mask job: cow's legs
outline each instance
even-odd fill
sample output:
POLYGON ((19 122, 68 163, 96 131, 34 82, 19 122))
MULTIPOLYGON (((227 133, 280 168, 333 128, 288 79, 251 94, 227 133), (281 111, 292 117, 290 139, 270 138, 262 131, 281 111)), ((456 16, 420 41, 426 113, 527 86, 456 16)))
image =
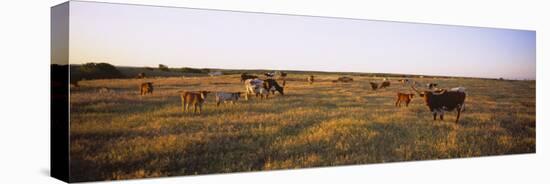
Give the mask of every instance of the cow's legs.
POLYGON ((400 103, 399 99, 395 102, 395 106, 398 107, 399 105, 399 101, 400 103))
POLYGON ((440 112, 440 120, 443 120, 444 118, 444 113, 442 112, 440 112))
POLYGON ((181 112, 185 112, 185 98, 182 98, 181 101, 181 112))
POLYGON ((457 108, 457 116, 455 122, 455 123, 459 124, 458 123, 462 109, 462 106, 458 106, 461 108, 457 108))
POLYGON ((437 116, 437 112, 436 111, 432 112, 433 114, 433 120, 435 121, 437 116))

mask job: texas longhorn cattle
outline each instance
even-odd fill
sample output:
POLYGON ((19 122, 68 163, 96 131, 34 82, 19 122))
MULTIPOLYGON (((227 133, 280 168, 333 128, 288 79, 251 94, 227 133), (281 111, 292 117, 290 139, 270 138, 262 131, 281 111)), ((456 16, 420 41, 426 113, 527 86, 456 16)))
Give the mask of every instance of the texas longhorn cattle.
POLYGON ((412 86, 417 84, 417 82, 411 79, 402 79, 398 81, 400 82, 404 85, 402 86, 412 86))
POLYGON ((405 103, 405 104, 407 108, 409 104, 414 96, 414 94, 404 93, 402 93, 398 92, 397 95, 397 99, 395 105, 397 107, 401 107, 401 103, 405 103))
POLYGON ((223 103, 229 102, 232 104, 234 104, 240 98, 241 94, 241 92, 227 93, 229 92, 217 92, 215 93, 216 101, 217 106, 221 105, 219 104, 223 102, 225 102, 223 103))
POLYGON ((379 87, 380 89, 385 88, 390 86, 390 81, 386 80, 384 80, 380 85, 379 87))
POLYGON ((153 83, 151 82, 147 82, 145 83, 141 83, 140 88, 140 94, 141 96, 145 95, 149 93, 149 94, 153 94, 153 83))
POLYGON ((194 114, 196 114, 198 108, 198 113, 201 114, 203 104, 205 101, 208 93, 210 93, 209 91, 205 91, 191 92, 183 91, 180 96, 182 103, 182 112, 187 112, 191 104, 194 108, 194 114))
POLYGON ((314 75, 309 75, 311 76, 307 77, 307 82, 308 80, 309 84, 313 84, 314 80, 314 75))
POLYGON ((269 95, 269 91, 267 87, 267 85, 263 80, 257 79, 247 79, 245 82, 246 93, 245 96, 245 100, 249 101, 248 100, 249 95, 255 95, 256 97, 261 96, 262 100, 265 97, 267 99, 269 95))
POLYGON ((265 89, 266 89, 272 93, 274 95, 276 90, 279 94, 284 95, 284 87, 285 83, 283 80, 283 86, 281 86, 275 81, 277 80, 271 79, 268 79, 264 80, 265 89))
POLYGON ((438 86, 438 84, 434 83, 427 83, 426 86, 428 89, 432 89, 438 86))
POLYGON ((379 89, 378 88, 378 84, 374 82, 370 82, 369 84, 370 84, 372 89, 375 90, 379 89))
POLYGON ((465 88, 461 87, 453 88, 449 90, 440 90, 439 92, 433 91, 427 91, 419 92, 413 85, 412 89, 418 93, 420 97, 423 97, 426 104, 433 115, 433 119, 436 120, 437 115, 439 115, 441 121, 442 119, 443 121, 444 111, 450 111, 457 110, 457 115, 455 123, 458 123, 460 116, 461 112, 465 110, 465 103, 466 95, 465 88))

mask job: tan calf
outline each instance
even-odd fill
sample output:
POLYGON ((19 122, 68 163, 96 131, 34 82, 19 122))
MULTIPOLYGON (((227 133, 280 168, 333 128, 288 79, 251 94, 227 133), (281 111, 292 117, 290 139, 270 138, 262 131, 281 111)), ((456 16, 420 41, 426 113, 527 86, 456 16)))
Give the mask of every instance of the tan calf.
POLYGON ((147 83, 142 83, 140 86, 140 92, 141 96, 146 95, 148 93, 153 94, 153 83, 151 82, 145 82, 147 83))
POLYGON ((405 102, 406 107, 408 107, 408 105, 414 96, 414 94, 402 93, 397 93, 397 99, 395 105, 397 107, 401 107, 401 103, 404 102, 405 102))
POLYGON ((181 93, 182 107, 182 112, 187 112, 187 109, 188 111, 190 105, 193 105, 194 109, 194 114, 198 113, 197 112, 197 106, 199 115, 202 111, 202 106, 204 102, 206 99, 208 93, 211 93, 207 91, 200 91, 198 92, 183 92, 181 93))

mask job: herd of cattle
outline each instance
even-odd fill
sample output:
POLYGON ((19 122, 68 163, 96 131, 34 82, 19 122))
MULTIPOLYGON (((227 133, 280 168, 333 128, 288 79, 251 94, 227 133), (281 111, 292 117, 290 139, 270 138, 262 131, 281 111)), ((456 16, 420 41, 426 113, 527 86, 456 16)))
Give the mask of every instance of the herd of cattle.
MULTIPOLYGON (((440 120, 443 120, 444 112, 457 110, 456 124, 459 121, 461 112, 465 111, 465 106, 466 92, 464 87, 459 87, 448 89, 443 89, 437 88, 438 84, 430 83, 425 84, 427 90, 420 91, 416 88, 421 84, 411 79, 402 79, 397 81, 405 86, 409 87, 418 94, 422 98, 432 114, 435 121, 439 115, 440 120)), ((240 75, 241 83, 244 83, 245 90, 244 97, 248 101, 250 96, 260 97, 262 99, 267 99, 271 93, 273 96, 277 91, 281 96, 285 94, 284 89, 286 82, 286 73, 281 72, 278 79, 283 81, 280 85, 274 78, 275 73, 265 73, 265 79, 261 79, 257 76, 244 73, 240 75)), ((182 112, 187 112, 191 106, 194 108, 193 113, 201 113, 203 105, 209 93, 214 93, 215 99, 217 106, 225 102, 235 103, 244 94, 241 92, 221 92, 199 91, 180 91, 180 95, 182 104, 182 112)), ((415 95, 414 93, 406 93, 398 92, 395 106, 399 108, 403 102, 407 107, 415 95)), ((153 83, 149 82, 141 83, 140 90, 140 95, 153 94, 153 83)), ((378 90, 389 87, 392 83, 385 78, 380 83, 370 82, 372 90, 378 90)), ((354 78, 348 77, 341 77, 331 82, 352 82, 354 78)), ((309 75, 306 80, 310 85, 314 83, 315 79, 313 75, 309 75)), ((140 74, 141 79, 144 75, 140 74)))

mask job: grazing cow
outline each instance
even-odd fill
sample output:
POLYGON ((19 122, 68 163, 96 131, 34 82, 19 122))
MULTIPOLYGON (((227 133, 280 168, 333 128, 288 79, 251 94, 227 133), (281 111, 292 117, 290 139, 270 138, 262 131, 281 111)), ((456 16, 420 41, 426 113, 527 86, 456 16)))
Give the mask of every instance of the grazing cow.
POLYGON ((380 89, 385 88, 390 86, 390 81, 386 80, 384 80, 380 85, 379 87, 380 89))
POLYGON ((310 75, 307 79, 307 81, 310 83, 308 84, 313 84, 314 80, 314 76, 312 75, 310 75))
POLYGON ((412 86, 417 84, 417 82, 411 79, 402 79, 398 81, 400 82, 404 85, 402 86, 412 86))
POLYGON ((457 110, 457 115, 455 123, 458 123, 460 117, 460 113, 465 110, 465 103, 466 95, 465 88, 461 87, 453 88, 449 90, 442 90, 439 92, 430 91, 426 91, 420 92, 416 88, 412 87, 414 91, 415 91, 422 97, 423 97, 426 104, 432 113, 433 114, 433 118, 435 121, 438 114, 441 120, 443 121, 444 111, 448 111, 457 110))
POLYGON ((197 92, 182 92, 180 96, 182 101, 182 112, 187 112, 189 108, 190 105, 193 105, 194 109, 194 114, 196 114, 197 112, 197 106, 198 108, 198 112, 200 115, 202 111, 202 106, 206 99, 208 93, 211 93, 208 91, 199 91, 197 92))
POLYGON ((142 83, 140 86, 140 92, 141 96, 146 95, 148 93, 153 94, 153 83, 151 82, 145 82, 147 83, 142 83))
POLYGON ((146 77, 144 76, 146 76, 144 72, 142 72, 138 74, 137 77, 138 79, 142 79, 146 77))
POLYGON ((269 95, 269 91, 267 87, 267 85, 263 80, 257 79, 247 79, 245 82, 246 93, 245 98, 248 102, 248 96, 254 94, 256 97, 261 96, 262 100, 265 97, 267 99, 269 95))
POLYGON ((414 96, 414 94, 404 93, 402 93, 398 92, 397 95, 397 99, 395 105, 397 107, 401 107, 401 103, 404 101, 407 108, 409 104, 414 96))
POLYGON ((266 89, 272 93, 274 95, 276 90, 279 94, 284 95, 284 89, 285 81, 283 81, 283 87, 279 85, 276 81, 277 80, 271 79, 268 79, 264 80, 265 89, 266 89))
POLYGON ((427 83, 426 86, 428 89, 432 89, 438 86, 438 84, 434 83, 427 83))
POLYGON ((264 73, 264 75, 268 78, 273 78, 275 75, 275 73, 271 72, 267 72, 269 73, 264 73))
POLYGON ((255 75, 249 75, 245 73, 242 73, 241 76, 241 82, 244 82, 248 79, 256 79, 259 77, 255 75))
POLYGON ((371 86, 371 87, 373 90, 377 90, 378 88, 378 84, 374 82, 369 82, 371 86))
POLYGON ((225 102, 224 103, 229 101, 230 102, 233 104, 240 98, 241 94, 241 92, 232 93, 222 92, 217 92, 216 94, 215 92, 216 102, 217 106, 219 106, 221 102, 225 102))

